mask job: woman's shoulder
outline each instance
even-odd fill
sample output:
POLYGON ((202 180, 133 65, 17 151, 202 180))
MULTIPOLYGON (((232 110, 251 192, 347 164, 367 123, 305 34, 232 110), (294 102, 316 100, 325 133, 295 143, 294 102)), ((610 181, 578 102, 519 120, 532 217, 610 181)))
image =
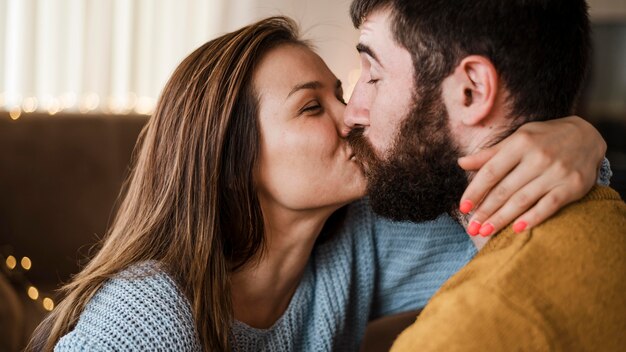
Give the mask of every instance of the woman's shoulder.
POLYGON ((86 305, 73 331, 61 338, 55 347, 55 351, 98 350, 140 350, 153 349, 190 351, 191 350, 200 350, 195 332, 195 326, 189 303, 173 279, 157 262, 151 261, 133 265, 107 281, 103 285, 86 305))

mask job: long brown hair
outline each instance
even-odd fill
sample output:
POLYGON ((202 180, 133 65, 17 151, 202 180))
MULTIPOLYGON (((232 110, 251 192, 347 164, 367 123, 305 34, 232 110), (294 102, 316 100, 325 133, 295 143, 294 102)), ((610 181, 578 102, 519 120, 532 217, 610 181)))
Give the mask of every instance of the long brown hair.
POLYGON ((73 328, 85 306, 106 280, 133 264, 148 260, 157 260, 177 282, 190 303, 199 339, 205 350, 230 350, 229 337, 233 314, 229 277, 231 273, 249 262, 262 250, 264 243, 264 225, 253 177, 257 162, 260 136, 257 121, 258 98, 253 89, 252 74, 262 55, 275 46, 288 43, 306 46, 298 37, 298 30, 293 21, 284 17, 272 17, 222 36, 203 45, 182 61, 164 88, 154 114, 140 134, 134 156, 134 166, 124 187, 119 208, 100 250, 73 280, 61 289, 66 297, 36 330, 28 350, 51 350, 59 339, 73 328))

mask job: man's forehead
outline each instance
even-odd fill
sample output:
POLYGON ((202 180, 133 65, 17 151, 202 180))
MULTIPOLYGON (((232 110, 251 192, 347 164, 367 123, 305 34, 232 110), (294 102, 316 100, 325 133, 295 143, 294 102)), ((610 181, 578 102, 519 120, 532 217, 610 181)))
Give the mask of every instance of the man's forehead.
POLYGON ((390 74, 410 80, 409 84, 413 84, 412 78, 414 69, 410 52, 405 47, 398 43, 393 34, 391 23, 392 19, 392 10, 388 8, 381 8, 373 11, 365 17, 360 29, 359 43, 357 45, 357 49, 362 55, 364 54, 374 59, 373 61, 378 62, 380 70, 387 72, 390 74))
POLYGON ((386 11, 382 10, 374 10, 365 17, 359 29, 360 29, 361 35, 370 35, 374 34, 384 28, 386 17, 386 11))
POLYGON ((365 17, 363 22, 359 29, 360 31, 360 36, 359 41, 364 44, 368 44, 376 42, 382 42, 393 38, 392 37, 388 22, 391 10, 385 8, 380 9, 375 9, 365 17))
POLYGON ((377 24, 376 21, 372 21, 369 16, 367 17, 366 17, 363 23, 359 28, 361 37, 366 36, 372 35, 375 29, 377 24))

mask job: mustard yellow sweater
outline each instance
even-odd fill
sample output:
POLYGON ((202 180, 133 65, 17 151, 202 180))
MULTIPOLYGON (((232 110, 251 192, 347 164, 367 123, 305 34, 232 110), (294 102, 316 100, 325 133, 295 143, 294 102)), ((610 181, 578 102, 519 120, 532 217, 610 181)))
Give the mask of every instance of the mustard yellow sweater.
POLYGON ((584 199, 565 208, 544 224, 521 234, 515 234, 509 227, 490 240, 471 262, 443 285, 415 322, 400 335, 392 347, 392 352, 411 351, 626 351, 626 205, 615 191, 609 188, 596 186, 584 199))

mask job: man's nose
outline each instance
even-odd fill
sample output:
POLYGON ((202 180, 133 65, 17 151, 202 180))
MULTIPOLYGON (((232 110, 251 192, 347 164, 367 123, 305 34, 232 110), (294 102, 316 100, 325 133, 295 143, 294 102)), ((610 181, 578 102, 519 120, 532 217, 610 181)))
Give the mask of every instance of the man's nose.
POLYGON ((346 107, 343 120, 344 124, 344 128, 342 130, 342 135, 346 136, 350 130, 356 127, 369 127, 369 110, 367 106, 363 102, 363 100, 358 91, 355 89, 346 107))

